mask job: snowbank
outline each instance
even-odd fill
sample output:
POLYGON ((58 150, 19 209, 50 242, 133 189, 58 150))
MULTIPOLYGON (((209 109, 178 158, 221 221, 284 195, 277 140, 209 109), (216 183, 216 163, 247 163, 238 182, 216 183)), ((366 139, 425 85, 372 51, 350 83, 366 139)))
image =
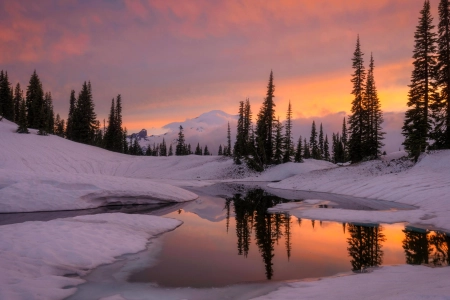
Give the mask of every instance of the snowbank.
POLYGON ((53 220, 46 222, 28 222, 17 224, 0 226, 0 287, 0 299, 43 299, 47 300, 64 298, 76 292, 74 286, 84 282, 80 277, 99 265, 113 262, 117 256, 127 253, 134 253, 145 249, 149 239, 163 232, 174 229, 182 223, 178 220, 149 216, 113 213, 53 220))
POLYGON ((283 299, 346 299, 350 300, 369 299, 406 299, 410 300, 417 299, 448 299, 450 292, 450 286, 442 278, 448 278, 448 268, 429 268, 424 266, 420 266, 402 265, 404 266, 386 266, 369 273, 328 278, 315 281, 301 281, 288 284, 288 287, 283 287, 276 291, 262 297, 254 298, 254 300, 283 299))
MULTIPOLYGON (((401 202, 419 207, 420 214, 415 211, 403 212, 400 219, 405 219, 412 223, 427 225, 432 225, 438 228, 450 231, 450 225, 448 221, 450 216, 450 181, 450 150, 445 150, 426 155, 417 164, 410 168, 410 162, 404 159, 389 161, 371 161, 355 165, 313 172, 288 178, 278 183, 269 184, 271 188, 301 190, 307 190, 336 193, 346 195, 401 202)), ((334 219, 339 218, 341 214, 349 214, 345 211, 333 210, 334 219)), ((380 214, 374 213, 372 221, 377 221, 380 214)), ((317 212, 308 212, 309 216, 319 217, 317 212)), ((331 213, 323 210, 325 218, 331 213)), ((382 217, 383 222, 387 218, 382 217)))

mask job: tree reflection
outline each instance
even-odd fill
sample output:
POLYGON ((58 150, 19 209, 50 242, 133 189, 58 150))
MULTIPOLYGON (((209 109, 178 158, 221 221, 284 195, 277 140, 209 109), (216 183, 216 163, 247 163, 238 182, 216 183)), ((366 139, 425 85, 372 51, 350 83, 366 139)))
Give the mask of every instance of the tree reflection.
POLYGON ((344 228, 346 227, 351 237, 347 238, 348 246, 347 250, 352 258, 351 263, 352 267, 352 271, 361 271, 367 267, 378 266, 382 264, 383 251, 381 250, 382 244, 385 240, 382 227, 378 225, 376 226, 364 226, 352 224, 347 224, 344 228))
POLYGON ((405 238, 403 241, 403 246, 406 256, 406 263, 415 265, 422 264, 432 264, 436 266, 450 265, 450 252, 449 248, 450 242, 450 237, 448 233, 442 232, 431 232, 427 230, 410 227, 406 227, 403 231, 405 234, 405 238))
POLYGON ((245 196, 236 193, 233 197, 226 200, 227 216, 227 224, 229 224, 229 206, 232 202, 234 209, 235 217, 238 255, 242 255, 247 256, 250 247, 252 235, 254 229, 255 241, 265 265, 266 278, 270 280, 273 276, 273 268, 274 246, 284 235, 287 254, 289 260, 291 249, 291 243, 290 238, 291 234, 290 227, 291 226, 290 217, 282 214, 268 214, 266 210, 280 203, 287 202, 287 200, 271 195, 261 189, 255 189, 247 192, 245 196))

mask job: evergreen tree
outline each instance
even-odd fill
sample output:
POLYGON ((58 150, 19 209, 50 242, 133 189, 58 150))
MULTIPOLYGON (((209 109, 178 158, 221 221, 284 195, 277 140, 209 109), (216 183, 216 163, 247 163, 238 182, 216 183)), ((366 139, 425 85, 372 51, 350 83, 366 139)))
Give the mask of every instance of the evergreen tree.
POLYGON ((75 96, 75 91, 73 90, 71 90, 70 101, 69 111, 67 120, 66 135, 67 139, 72 140, 74 139, 74 116, 76 108, 77 100, 75 96))
POLYGON ((115 106, 115 99, 113 98, 111 102, 110 112, 108 118, 108 126, 105 133, 105 148, 108 150, 114 150, 115 148, 115 140, 114 138, 116 134, 116 126, 115 121, 116 123, 116 118, 115 113, 116 115, 115 106))
POLYGON ((304 152, 303 157, 306 159, 312 158, 311 157, 310 145, 307 142, 305 137, 304 142, 304 146, 303 148, 304 152))
POLYGON ((172 145, 172 144, 169 145, 169 149, 168 156, 173 156, 173 152, 172 145))
POLYGON ((283 144, 283 139, 282 132, 283 128, 282 124, 279 120, 279 117, 275 122, 275 136, 274 138, 273 163, 277 164, 281 164, 283 160, 283 154, 282 150, 283 144))
POLYGON ((208 149, 207 145, 205 145, 203 156, 204 154, 205 156, 208 155, 209 157, 210 153, 208 149))
POLYGON ((245 119, 244 110, 244 101, 240 101, 239 104, 238 118, 237 127, 236 141, 234 147, 233 155, 235 159, 235 160, 239 160, 244 154, 244 151, 246 147, 245 135, 244 130, 244 117, 245 119))
POLYGON ((46 118, 45 125, 45 131, 50 134, 54 134, 54 117, 53 102, 51 94, 51 92, 46 92, 44 98, 44 118, 46 118))
POLYGON ((351 134, 349 144, 349 158, 353 163, 361 161, 363 157, 364 131, 365 127, 366 115, 363 105, 363 100, 366 74, 363 59, 363 54, 360 48, 360 41, 358 35, 357 39, 356 48, 353 55, 352 62, 353 62, 352 67, 354 70, 351 81, 353 84, 353 88, 351 93, 354 97, 351 110, 352 115, 349 116, 349 123, 350 127, 349 130, 351 134))
POLYGON ((153 150, 152 152, 151 145, 148 145, 145 152, 145 156, 152 156, 153 150))
POLYGON ((65 123, 64 119, 61 119, 59 114, 56 115, 55 123, 55 127, 54 131, 57 136, 64 137, 65 133, 65 123))
POLYGON ((122 142, 123 129, 122 128, 122 101, 121 96, 122 95, 118 94, 116 99, 117 99, 116 103, 115 112, 115 120, 114 124, 116 128, 115 127, 115 131, 114 140, 115 140, 114 147, 114 151, 123 153, 123 148, 124 146, 122 142))
POLYGON ((244 150, 242 154, 244 155, 248 155, 250 154, 248 144, 249 146, 250 141, 250 137, 252 129, 252 116, 251 107, 250 103, 249 98, 247 98, 244 105, 244 113, 243 132, 244 136, 245 146, 244 150))
POLYGON ((222 156, 222 145, 219 145, 218 156, 222 156))
POLYGON ((300 136, 298 140, 297 147, 296 149, 294 161, 298 163, 302 162, 302 137, 300 136))
POLYGON ((18 123, 19 122, 20 114, 20 109, 21 103, 24 98, 23 96, 23 92, 21 88, 20 83, 17 83, 17 84, 14 91, 14 96, 13 100, 14 104, 14 122, 18 123))
POLYGON ((264 165, 272 163, 273 155, 274 144, 273 137, 273 126, 275 119, 275 108, 274 97, 275 87, 273 83, 273 72, 271 71, 268 84, 267 89, 266 97, 262 105, 259 113, 257 122, 256 127, 256 145, 257 153, 260 159, 264 165))
POLYGON ((324 148, 323 141, 323 132, 322 123, 320 123, 319 136, 319 153, 320 159, 323 159, 324 155, 324 150, 323 146, 324 148))
POLYGON ((20 133, 29 133, 27 126, 26 104, 24 99, 22 98, 20 102, 19 116, 18 119, 18 127, 17 132, 20 133))
POLYGON ((431 127, 431 121, 429 115, 430 106, 434 105, 436 98, 436 83, 435 79, 436 57, 436 34, 432 31, 434 27, 432 24, 433 19, 430 12, 430 2, 426 0, 423 7, 419 20, 419 24, 416 28, 415 37, 415 47, 413 53, 413 64, 414 68, 411 77, 411 81, 407 104, 409 108, 406 112, 402 132, 405 137, 403 144, 410 155, 417 160, 420 154, 425 151, 428 144, 428 140, 431 127))
POLYGON ((347 162, 349 158, 348 151, 348 136, 347 132, 346 121, 345 116, 343 120, 342 131, 342 139, 341 137, 340 143, 342 143, 343 152, 342 154, 342 158, 343 162, 347 162))
POLYGON ((32 128, 39 129, 43 118, 39 115, 44 112, 43 106, 44 100, 44 94, 41 82, 35 70, 30 79, 26 94, 27 118, 27 122, 28 126, 32 128))
POLYGON ((184 136, 183 129, 183 128, 180 124, 179 130, 175 155, 179 156, 182 155, 186 155, 190 153, 186 151, 186 149, 184 136))
POLYGON ((289 100, 287 115, 286 113, 286 118, 285 133, 283 147, 284 152, 283 161, 284 163, 292 161, 292 155, 293 157, 295 153, 294 151, 294 147, 292 139, 292 110, 291 103, 289 100))
POLYGON ((78 97, 76 108, 73 115, 73 140, 79 142, 87 144, 93 144, 94 142, 95 133, 97 129, 98 124, 96 121, 96 115, 94 111, 94 105, 92 97, 92 90, 90 81, 89 83, 84 82, 81 90, 78 97))
POLYGON ((194 153, 196 155, 202 155, 202 151, 200 147, 199 142, 194 153))
POLYGON ((231 136, 230 125, 228 121, 227 134, 227 144, 226 151, 225 155, 227 156, 231 156, 232 155, 231 146, 231 136))
POLYGON ((12 121, 14 120, 14 104, 12 91, 11 87, 11 83, 9 82, 8 73, 1 71, 0 72, 0 115, 6 119, 12 121))
POLYGON ((164 137, 160 147, 160 151, 159 155, 164 157, 167 156, 167 148, 164 137))
POLYGON ((437 41, 438 45, 437 68, 437 84, 440 90, 440 94, 439 101, 432 105, 433 112, 433 116, 435 120, 435 126, 431 136, 435 140, 433 148, 443 148, 450 149, 450 0, 441 0, 439 4, 439 14, 438 37, 437 41))
POLYGON ((313 121, 311 129, 310 143, 311 153, 311 158, 316 159, 320 159, 320 153, 319 146, 317 140, 317 133, 315 123, 315 121, 313 121))
POLYGON ((127 130, 125 126, 123 133, 122 143, 124 148, 123 153, 125 154, 129 154, 129 149, 127 141, 127 130))
POLYGON ((367 76, 366 89, 364 97, 364 101, 366 113, 368 119, 367 121, 366 138, 365 136, 366 146, 363 148, 367 150, 366 151, 365 155, 373 158, 377 158, 381 153, 381 147, 385 145, 382 142, 384 134, 382 131, 381 125, 383 121, 383 117, 375 83, 374 76, 374 62, 372 54, 371 56, 369 70, 367 76))
POLYGON ((38 123, 39 124, 38 129, 38 135, 47 136, 48 134, 47 127, 48 129, 48 116, 46 112, 45 103, 43 103, 42 102, 40 111, 38 115, 39 118, 38 123))
POLYGON ((323 155, 323 159, 327 161, 330 161, 329 144, 327 135, 325 135, 323 155))

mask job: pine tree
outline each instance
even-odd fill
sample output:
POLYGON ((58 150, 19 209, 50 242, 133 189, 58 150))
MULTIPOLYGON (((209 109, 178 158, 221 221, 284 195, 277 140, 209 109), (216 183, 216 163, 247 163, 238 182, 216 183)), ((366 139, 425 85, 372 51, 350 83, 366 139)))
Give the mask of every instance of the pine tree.
POLYGON ((284 163, 292 161, 292 157, 295 154, 294 149, 292 138, 292 110, 291 103, 289 100, 287 115, 286 113, 286 118, 285 133, 283 147, 284 152, 283 161, 284 163))
POLYGON ((200 147, 199 142, 194 153, 196 155, 202 155, 202 151, 200 147))
POLYGON ((11 87, 11 83, 9 82, 8 73, 1 71, 0 72, 0 115, 6 119, 12 121, 14 120, 14 104, 12 91, 11 87))
POLYGON ((160 151, 159 155, 164 157, 167 156, 167 148, 164 137, 160 147, 160 151))
POLYGON ((151 148, 151 145, 148 145, 145 152, 145 156, 152 156, 152 152, 153 152, 151 148))
POLYGON ((73 140, 79 142, 87 144, 93 144, 94 142, 95 133, 97 129, 98 124, 96 121, 96 115, 94 111, 94 104, 92 96, 92 92, 91 83, 84 82, 81 90, 79 94, 74 113, 73 114, 73 140))
POLYGON ((210 155, 210 153, 206 144, 205 146, 203 155, 208 156, 210 155))
POLYGON ((27 125, 31 128, 39 129, 42 118, 40 115, 43 111, 44 95, 42 84, 35 70, 30 79, 26 94, 27 118, 27 125))
POLYGON ((171 145, 170 143, 169 148, 168 156, 173 156, 173 152, 172 143, 171 145))
POLYGON ((117 129, 116 120, 117 122, 116 114, 115 99, 113 98, 111 102, 110 112, 108 118, 108 126, 106 130, 104 138, 105 140, 105 148, 108 150, 114 151, 116 148, 115 142, 116 142, 115 138, 117 133, 117 129))
POLYGON ((48 129, 48 116, 46 112, 45 103, 43 103, 42 102, 40 111, 38 115, 39 118, 38 123, 39 124, 38 129, 38 135, 47 136, 48 134, 47 127, 48 129))
POLYGON ((247 98, 244 105, 244 113, 243 132, 244 136, 245 146, 243 153, 246 156, 250 154, 248 144, 249 146, 250 141, 250 137, 252 129, 252 116, 251 107, 250 103, 249 98, 247 98))
POLYGON ((20 107, 21 103, 24 98, 23 96, 23 92, 21 88, 20 83, 17 83, 17 84, 14 91, 14 96, 13 100, 14 104, 14 122, 18 123, 19 122, 20 114, 20 107))
POLYGON ((439 14, 438 37, 437 41, 438 45, 437 68, 437 84, 440 90, 440 94, 439 101, 432 105, 433 113, 433 117, 435 120, 435 126, 431 136, 435 141, 433 147, 439 149, 441 148, 450 149, 450 0, 441 0, 439 4, 439 14))
POLYGON ((115 126, 115 130, 114 141, 115 139, 114 146, 114 151, 118 152, 123 153, 123 148, 124 146, 122 142, 123 129, 122 128, 122 101, 121 96, 122 95, 118 94, 116 99, 117 99, 116 103, 115 112, 115 123, 114 121, 115 126))
POLYGON ((382 142, 384 134, 382 131, 381 125, 383 121, 383 117, 375 83, 374 74, 374 64, 373 55, 371 55, 369 70, 367 74, 366 90, 364 97, 364 101, 367 119, 367 128, 365 132, 366 134, 365 140, 367 144, 362 148, 366 149, 365 155, 373 158, 377 158, 381 153, 381 147, 385 145, 382 142))
POLYGON ((340 141, 340 144, 342 141, 343 154, 342 152, 343 157, 342 158, 343 162, 347 162, 349 158, 348 151, 348 135, 347 133, 346 120, 344 116, 343 120, 342 131, 342 137, 340 141))
POLYGON ((415 37, 415 45, 413 53, 413 64, 414 68, 411 76, 411 81, 407 104, 409 108, 406 112, 402 132, 405 137, 403 144, 410 155, 417 160, 420 154, 425 151, 428 144, 428 140, 431 127, 431 121, 429 115, 430 106, 434 105, 436 98, 436 83, 435 79, 436 57, 436 34, 432 31, 434 27, 432 24, 433 19, 430 12, 430 2, 426 0, 423 7, 419 20, 419 24, 416 28, 415 37))
POLYGON ((45 123, 45 131, 50 134, 54 134, 54 117, 53 102, 51 92, 46 92, 44 98, 44 112, 46 120, 45 123))
POLYGON ((307 159, 311 158, 310 145, 307 144, 306 137, 304 140, 304 146, 303 148, 304 152, 303 156, 306 160, 307 159))
MULTIPOLYGON (((319 146, 317 142, 317 133, 315 123, 315 121, 313 121, 311 129, 310 143, 311 153, 311 158, 316 159, 320 159, 320 153, 319 146)), ((306 155, 305 156, 306 158, 306 155)))
POLYGON ((222 156, 222 145, 219 145, 218 156, 222 156))
POLYGON ((20 102, 19 116, 18 119, 18 127, 17 132, 20 133, 29 133, 27 126, 26 104, 24 99, 22 98, 20 102))
POLYGON ((319 153, 320 159, 324 159, 324 144, 323 127, 321 122, 320 126, 319 135, 319 145, 318 143, 319 149, 319 153))
POLYGON ((236 141, 234 147, 233 155, 235 159, 235 160, 239 160, 244 154, 244 150, 246 147, 245 135, 244 130, 244 120, 245 116, 244 109, 244 101, 240 101, 239 104, 238 119, 237 126, 236 141))
POLYGON ((186 150, 184 135, 183 130, 183 128, 180 124, 178 136, 176 149, 175 151, 175 155, 179 156, 182 155, 187 155, 186 150))
POLYGON ((231 136, 230 125, 228 121, 227 136, 227 150, 225 155, 227 156, 231 156, 232 155, 231 150, 231 136))
POLYGON ((277 164, 281 164, 283 160, 283 153, 282 149, 283 145, 283 138, 282 134, 283 126, 281 122, 280 123, 279 118, 275 121, 275 136, 274 138, 273 163, 277 164))
POLYGON ((323 159, 327 161, 330 161, 329 144, 327 135, 325 135, 324 146, 323 159))
POLYGON ((67 139, 72 140, 74 139, 74 116, 76 108, 77 102, 77 100, 75 96, 75 91, 73 90, 71 90, 70 101, 69 111, 67 120, 66 135, 67 139))
POLYGON ((123 153, 125 154, 129 154, 129 149, 127 139, 127 130, 125 126, 123 133, 123 137, 122 142, 124 148, 123 153))
POLYGON ((356 48, 354 52, 352 60, 353 64, 352 67, 354 70, 351 81, 353 84, 353 89, 351 93, 354 97, 351 110, 352 115, 349 118, 350 131, 349 152, 350 159, 353 163, 361 161, 363 157, 364 131, 365 127, 366 115, 363 105, 363 100, 366 74, 363 59, 363 54, 360 48, 359 34, 357 38, 356 48))
POLYGON ((296 149, 294 161, 298 163, 302 162, 302 137, 300 136, 298 140, 297 147, 296 149))
POLYGON ((268 84, 267 89, 266 97, 262 105, 259 113, 257 122, 256 127, 256 147, 258 155, 263 164, 264 165, 272 163, 273 155, 274 144, 273 139, 273 126, 275 119, 275 108, 274 97, 275 87, 273 83, 273 72, 271 71, 268 84))

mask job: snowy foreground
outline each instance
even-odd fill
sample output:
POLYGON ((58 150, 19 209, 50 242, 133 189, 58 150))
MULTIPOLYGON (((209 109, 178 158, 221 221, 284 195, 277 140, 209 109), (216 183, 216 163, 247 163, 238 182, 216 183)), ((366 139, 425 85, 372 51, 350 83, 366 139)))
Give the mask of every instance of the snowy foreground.
MULTIPOLYGON (((327 162, 308 160, 301 164, 291 163, 271 168, 260 174, 253 174, 241 166, 233 165, 232 160, 214 156, 162 157, 135 157, 114 153, 97 148, 68 141, 55 136, 20 135, 15 133, 16 125, 4 120, 0 124, 0 212, 21 212, 84 209, 118 203, 141 203, 180 202, 194 200, 198 196, 179 187, 188 186, 202 186, 224 181, 282 181, 268 183, 271 188, 291 190, 310 190, 394 201, 416 206, 418 210, 380 211, 357 211, 338 209, 319 209, 322 199, 308 199, 302 203, 294 203, 275 207, 274 211, 287 211, 301 218, 347 222, 395 223, 406 222, 417 227, 430 227, 450 232, 450 151, 442 151, 426 155, 414 166, 406 160, 398 159, 404 153, 397 153, 378 161, 372 161, 350 166, 337 166, 327 162)), ((84 281, 78 278, 101 264, 113 262, 122 254, 139 252, 145 248, 149 238, 179 226, 179 221, 157 217, 120 214, 105 214, 53 220, 46 222, 31 222, 0 226, 0 299, 61 299, 74 293, 76 286, 84 281)), ((433 268, 406 265, 377 268, 370 273, 291 283, 259 299, 450 299, 450 268, 433 268)), ((125 299, 118 294, 110 299, 125 299)))
POLYGON ((112 263, 116 257, 126 253, 134 253, 145 249, 148 239, 166 231, 174 229, 182 223, 178 220, 149 216, 132 215, 115 213, 60 219, 44 222, 28 222, 17 224, 0 226, 0 299, 43 299, 47 300, 64 298, 76 292, 74 286, 84 282, 79 276, 85 275, 88 271, 102 264, 112 263))

